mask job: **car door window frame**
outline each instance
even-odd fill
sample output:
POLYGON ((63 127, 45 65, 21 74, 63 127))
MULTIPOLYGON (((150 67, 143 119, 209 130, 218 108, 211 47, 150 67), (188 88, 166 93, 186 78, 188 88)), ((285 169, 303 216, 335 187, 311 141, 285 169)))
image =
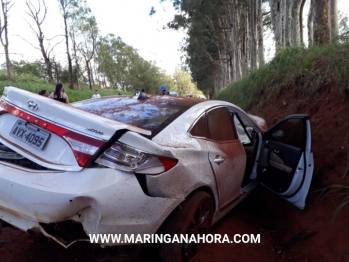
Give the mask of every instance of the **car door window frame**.
POLYGON ((242 141, 239 136, 239 131, 238 133, 237 127, 235 121, 235 116, 237 120, 242 127, 244 132, 245 132, 245 136, 246 134, 249 140, 249 143, 246 144, 249 144, 253 142, 253 139, 249 132, 247 131, 246 126, 242 120, 240 116, 240 115, 235 112, 232 112, 232 116, 235 129, 239 140, 242 142, 242 141))
POLYGON ((190 137, 199 139, 203 139, 217 143, 225 143, 238 140, 239 139, 232 119, 230 115, 230 110, 225 106, 216 106, 208 109, 199 116, 193 123, 188 130, 188 132, 187 132, 190 137), (222 141, 211 139, 207 136, 208 124, 208 114, 214 110, 220 109, 221 108, 225 108, 226 112, 232 128, 232 132, 233 132, 235 138, 234 139, 224 140, 222 141), (206 128, 204 137, 200 136, 193 135, 191 132, 195 126, 200 120, 203 115, 205 115, 205 126, 206 128))
POLYGON ((206 134, 207 134, 206 129, 207 131, 207 120, 206 111, 201 114, 200 115, 193 123, 188 130, 187 134, 189 134, 187 135, 193 138, 202 139, 207 139, 206 134), (200 136, 194 135, 191 133, 193 129, 196 125, 201 119, 204 115, 205 119, 205 132, 204 130, 205 136, 200 136))
POLYGON ((238 140, 238 136, 235 129, 234 124, 230 115, 229 109, 225 106, 216 106, 218 107, 210 108, 210 109, 206 111, 206 138, 209 142, 210 141, 220 144, 225 143, 227 143, 238 140), (227 118, 229 121, 231 126, 231 130, 233 134, 234 138, 226 140, 219 140, 213 139, 208 137, 208 123, 209 119, 208 119, 210 112, 214 111, 215 110, 221 109, 224 108, 226 112, 227 118))

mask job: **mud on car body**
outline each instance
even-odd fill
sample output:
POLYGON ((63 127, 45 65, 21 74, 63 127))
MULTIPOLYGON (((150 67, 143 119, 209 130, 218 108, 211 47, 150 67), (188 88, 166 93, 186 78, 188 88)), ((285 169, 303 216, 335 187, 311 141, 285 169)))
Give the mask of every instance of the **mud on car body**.
MULTIPOLYGON (((231 103, 191 98, 164 96, 150 96, 142 100, 126 96, 115 96, 83 101, 66 105, 32 93, 12 87, 6 87, 0 103, 0 219, 24 231, 38 231, 66 247, 78 241, 89 241, 88 234, 152 234, 157 233, 180 234, 204 234, 209 232, 210 227, 240 202, 260 183, 299 208, 304 208, 313 170, 313 157, 311 151, 310 121, 308 115, 290 115, 267 130, 266 123, 262 118, 250 115, 231 103)), ((160 255, 166 261, 190 261, 196 258, 200 249, 196 243, 186 244, 162 244, 159 248, 160 255)), ((103 246, 122 244, 108 243, 103 246)))

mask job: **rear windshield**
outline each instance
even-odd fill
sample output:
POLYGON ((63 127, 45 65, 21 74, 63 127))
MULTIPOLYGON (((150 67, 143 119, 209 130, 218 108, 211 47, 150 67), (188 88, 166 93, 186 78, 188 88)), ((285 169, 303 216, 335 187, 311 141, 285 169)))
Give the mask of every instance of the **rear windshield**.
POLYGON ((159 96, 149 97, 143 100, 137 100, 136 98, 127 96, 119 96, 115 97, 108 97, 101 99, 86 100, 72 104, 72 105, 81 109, 109 119, 118 121, 151 131, 152 135, 149 137, 153 137, 189 108, 194 105, 205 100, 200 99, 186 98, 178 98, 167 96, 159 96))

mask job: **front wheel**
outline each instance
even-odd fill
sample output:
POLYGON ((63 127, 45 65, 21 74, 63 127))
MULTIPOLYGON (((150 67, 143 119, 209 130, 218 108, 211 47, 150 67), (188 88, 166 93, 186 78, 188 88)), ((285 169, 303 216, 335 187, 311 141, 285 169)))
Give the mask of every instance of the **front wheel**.
MULTIPOLYGON (((189 240, 191 235, 200 235, 207 234, 211 226, 213 217, 214 209, 213 202, 211 196, 205 192, 196 192, 181 204, 179 206, 169 217, 165 223, 162 232, 165 234, 170 234, 172 237, 176 234, 180 240, 180 235, 187 235, 189 240)), ((176 262, 183 261, 187 262, 195 260, 199 253, 200 243, 190 242, 192 243, 162 243, 159 250, 160 256, 167 262, 176 262)))

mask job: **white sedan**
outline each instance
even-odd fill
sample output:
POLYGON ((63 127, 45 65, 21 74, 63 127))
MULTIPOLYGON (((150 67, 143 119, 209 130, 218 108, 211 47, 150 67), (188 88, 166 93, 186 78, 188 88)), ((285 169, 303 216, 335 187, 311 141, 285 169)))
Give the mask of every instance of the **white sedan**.
MULTIPOLYGON (((77 241, 89 241, 88 234, 153 234, 157 233, 194 235, 208 233, 211 226, 226 214, 243 199, 260 183, 296 206, 303 209, 314 169, 311 141, 310 121, 308 115, 290 115, 267 130, 264 119, 248 114, 233 104, 221 101, 165 96, 134 97, 128 96, 115 96, 86 100, 68 105, 13 87, 6 87, 0 102, 0 219, 22 230, 29 232, 41 232, 66 247, 77 241)), ((159 253, 165 261, 191 261, 197 257, 200 245, 195 243, 160 244, 159 253)), ((103 243, 103 246, 123 245, 126 243, 103 243)))

